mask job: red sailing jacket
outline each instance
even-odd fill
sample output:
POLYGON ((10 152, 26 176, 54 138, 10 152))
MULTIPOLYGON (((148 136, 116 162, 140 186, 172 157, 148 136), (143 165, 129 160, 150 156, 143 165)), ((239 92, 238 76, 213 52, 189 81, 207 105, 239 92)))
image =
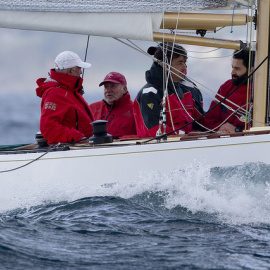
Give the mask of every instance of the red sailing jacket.
MULTIPOLYGON (((159 114, 162 103, 158 104, 158 100, 151 99, 150 103, 144 104, 149 98, 149 93, 144 98, 141 102, 141 96, 145 94, 139 93, 134 103, 134 114, 135 118, 138 137, 155 137, 159 126, 158 122, 159 118, 159 114), (153 111, 153 107, 158 106, 158 115, 153 111), (141 111, 140 107, 145 107, 141 111), (152 124, 156 123, 152 128, 152 124)), ((167 123, 166 128, 166 133, 173 131, 173 130, 181 127, 192 121, 191 117, 196 118, 200 116, 194 107, 194 101, 190 92, 186 92, 181 100, 181 104, 176 94, 169 95, 166 106, 166 119, 167 123), (171 119, 173 120, 173 127, 171 119), (189 115, 185 112, 188 111, 189 115)), ((181 130, 188 133, 192 131, 192 125, 188 125, 181 130)), ((163 134, 163 125, 161 130, 163 134)), ((172 133, 177 135, 178 133, 172 133)))
MULTIPOLYGON (((211 111, 205 115, 205 125, 209 128, 214 130, 217 126, 217 131, 221 123, 225 120, 236 127, 244 128, 245 122, 239 120, 241 113, 244 117, 246 113, 242 111, 244 110, 239 111, 238 117, 229 109, 221 104, 215 108, 211 111)), ((228 99, 239 106, 245 109, 247 100, 247 85, 245 84, 238 88, 234 93, 230 95, 228 99)), ((222 97, 218 96, 218 94, 225 97, 234 90, 238 86, 232 85, 232 80, 228 80, 222 85, 221 85, 215 98, 222 101, 222 97)), ((224 103, 233 109, 236 110, 239 108, 226 100, 225 99, 224 103)), ((215 100, 211 102, 209 110, 216 104, 215 100)))
MULTIPOLYGON (((156 133, 159 127, 160 112, 162 104, 163 92, 163 69, 154 63, 149 71, 146 72, 146 77, 147 83, 139 92, 134 102, 134 114, 136 125, 137 135, 140 137, 156 137, 156 133)), ((168 97, 166 103, 166 132, 170 132, 175 129, 180 128, 191 122, 194 119, 200 116, 201 114, 195 106, 195 102, 192 96, 192 92, 190 91, 190 87, 184 85, 180 83, 173 83, 169 80, 168 87, 168 97), (178 96, 176 95, 175 91, 177 92, 178 96)), ((190 124, 183 128, 181 130, 187 133, 192 132, 192 125, 190 124)), ((163 126, 162 128, 162 134, 163 132, 163 126)))
POLYGON ((41 78, 37 80, 38 87, 36 90, 37 96, 42 97, 41 106, 40 130, 45 139, 46 139, 51 143, 66 143, 79 140, 83 138, 92 136, 93 129, 91 123, 93 119, 87 103, 80 93, 83 80, 82 78, 61 73, 51 70, 50 79, 41 78))
POLYGON ((90 104, 89 106, 92 114, 93 114, 94 120, 108 120, 107 126, 107 132, 115 137, 121 137, 131 135, 136 135, 136 129, 134 117, 133 112, 133 103, 130 98, 130 94, 128 92, 120 99, 116 100, 112 106, 111 106, 104 100, 90 104))

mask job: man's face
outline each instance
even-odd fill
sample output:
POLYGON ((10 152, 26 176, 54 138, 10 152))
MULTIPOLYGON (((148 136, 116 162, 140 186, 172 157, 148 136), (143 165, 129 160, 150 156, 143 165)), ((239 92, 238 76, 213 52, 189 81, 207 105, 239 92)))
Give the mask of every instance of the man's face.
POLYGON ((76 66, 77 67, 70 68, 69 71, 69 75, 75 76, 79 77, 82 73, 82 69, 80 67, 76 66))
POLYGON ((243 61, 242 59, 232 59, 232 70, 231 74, 232 78, 232 84, 236 86, 240 85, 241 82, 247 79, 248 75, 248 71, 246 67, 244 66, 243 61))
POLYGON ((171 68, 171 73, 172 81, 174 82, 178 82, 184 79, 185 75, 186 67, 186 60, 184 56, 180 55, 179 57, 173 59, 171 63, 171 66, 174 68, 171 68))
POLYGON ((118 83, 109 82, 105 82, 104 85, 104 98, 106 102, 110 105, 112 105, 113 104, 115 100, 122 98, 125 93, 127 92, 127 88, 124 84, 118 83))

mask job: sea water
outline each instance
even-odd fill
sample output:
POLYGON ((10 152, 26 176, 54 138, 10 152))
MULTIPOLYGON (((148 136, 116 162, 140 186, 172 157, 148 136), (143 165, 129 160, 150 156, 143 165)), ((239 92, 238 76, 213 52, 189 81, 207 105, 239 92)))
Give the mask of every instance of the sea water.
MULTIPOLYGON (((66 194, 54 194, 51 190, 43 191, 45 200, 41 201, 37 198, 24 199, 19 206, 11 209, 0 200, 1 207, 0 218, 0 269, 270 269, 270 165, 250 163, 240 166, 225 168, 213 168, 192 163, 184 169, 176 168, 168 174, 158 172, 138 173, 137 182, 107 186, 91 190, 74 190, 66 194)), ((12 118, 12 124, 1 126, 1 141, 4 133, 8 138, 6 142, 10 144, 32 142, 34 138, 29 139, 30 130, 35 132, 38 127, 39 104, 32 103, 30 98, 22 98, 18 100, 5 96, 5 104, 0 100, 0 116, 5 115, 5 123, 12 118), (6 105, 10 98, 14 106, 9 113, 10 107, 6 105), (17 136, 18 132, 20 136, 19 141, 17 136)))

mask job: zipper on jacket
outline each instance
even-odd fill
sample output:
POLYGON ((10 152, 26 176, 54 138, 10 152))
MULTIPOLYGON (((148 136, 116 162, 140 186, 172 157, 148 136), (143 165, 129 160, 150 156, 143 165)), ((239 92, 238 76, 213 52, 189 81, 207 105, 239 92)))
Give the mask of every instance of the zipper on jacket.
POLYGON ((76 108, 75 110, 76 124, 76 130, 78 130, 78 113, 76 108))
MULTIPOLYGON (((77 94, 76 90, 75 92, 74 90, 74 94, 76 98, 77 98, 80 103, 82 103, 83 103, 83 105, 87 113, 90 117, 92 120, 92 115, 89 109, 89 107, 87 107, 84 103, 85 102, 82 102, 82 101, 77 94)), ((79 95, 81 95, 80 92, 79 95)))
MULTIPOLYGON (((105 100, 103 100, 104 102, 107 106, 108 108, 109 106, 109 112, 107 116, 106 117, 106 119, 105 116, 106 114, 105 114, 100 118, 103 119, 105 118, 105 120, 107 120, 111 113, 113 108, 113 104, 111 107, 105 100)), ((111 120, 106 124, 108 125, 111 120)))
POLYGON ((113 119, 114 117, 114 115, 112 115, 106 126, 108 127, 108 126, 113 119))

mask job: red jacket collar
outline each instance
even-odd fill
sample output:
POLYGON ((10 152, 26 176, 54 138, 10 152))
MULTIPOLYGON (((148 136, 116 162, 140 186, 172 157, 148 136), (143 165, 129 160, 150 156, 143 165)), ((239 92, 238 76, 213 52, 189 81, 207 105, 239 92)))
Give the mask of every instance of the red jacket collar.
POLYGON ((83 80, 81 77, 74 76, 58 72, 57 72, 53 69, 51 69, 50 74, 51 79, 56 80, 60 85, 60 87, 65 88, 72 88, 76 90, 80 88, 81 88, 83 80))
POLYGON ((56 70, 52 69, 50 71, 50 78, 51 80, 46 81, 46 79, 45 78, 41 78, 37 80, 37 83, 39 87, 36 89, 37 96, 42 97, 43 93, 49 88, 54 87, 60 87, 65 89, 75 91, 73 90, 80 92, 82 88, 83 79, 80 77, 74 76, 54 71, 56 70))

